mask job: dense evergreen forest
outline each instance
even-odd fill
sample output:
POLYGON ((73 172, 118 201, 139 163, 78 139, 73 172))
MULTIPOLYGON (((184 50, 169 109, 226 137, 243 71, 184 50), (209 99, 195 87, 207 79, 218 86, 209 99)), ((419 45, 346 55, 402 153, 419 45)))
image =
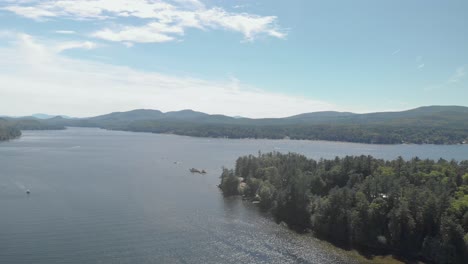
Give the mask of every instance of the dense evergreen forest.
POLYGON ((299 231, 311 230, 317 237, 325 239, 343 247, 349 247, 379 254, 393 254, 410 259, 417 259, 437 263, 468 263, 468 161, 424 160, 417 158, 407 161, 400 158, 391 161, 387 161, 367 156, 349 156, 327 160, 311 160, 300 154, 261 153, 257 156, 245 156, 238 159, 234 170, 223 169, 220 186, 225 195, 242 195, 247 199, 257 201, 261 209, 271 211, 277 220, 285 222, 290 227, 299 231))
POLYGON ((7 120, 0 118, 0 141, 3 141, 13 139, 18 137, 21 136, 21 132, 19 129, 9 122, 7 120))
POLYGON ((426 144, 459 144, 467 141, 468 137, 468 129, 463 129, 452 127, 440 127, 401 125, 393 125, 383 124, 379 125, 351 124, 330 124, 316 125, 300 124, 280 125, 208 124, 189 122, 157 121, 137 121, 129 124, 121 125, 108 125, 102 127, 107 129, 124 130, 138 132, 169 133, 181 135, 200 137, 224 137, 237 139, 244 138, 281 139, 287 138, 291 139, 339 141, 350 142, 376 144, 399 144, 403 143, 426 144))

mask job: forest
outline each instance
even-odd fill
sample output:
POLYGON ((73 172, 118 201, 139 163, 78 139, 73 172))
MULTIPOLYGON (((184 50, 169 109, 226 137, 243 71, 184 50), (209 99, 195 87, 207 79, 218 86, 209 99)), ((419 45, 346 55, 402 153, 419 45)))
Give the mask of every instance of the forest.
POLYGON ((96 127, 114 130, 122 130, 138 132, 165 133, 198 137, 244 138, 293 139, 339 141, 378 144, 400 144, 404 143, 423 144, 458 144, 468 142, 468 107, 452 106, 429 106, 398 112, 388 112, 359 114, 344 112, 318 112, 308 113, 282 118, 237 118, 221 115, 214 115, 188 110, 163 113, 157 110, 139 109, 126 112, 117 112, 89 118, 77 119, 52 118, 44 121, 48 124, 54 125, 96 127))
POLYGON ((32 118, 19 118, 17 119, 10 119, 9 121, 12 126, 21 130, 64 130, 65 126, 61 124, 55 124, 47 122, 43 120, 36 119, 32 118))
POLYGON ((57 124, 53 124, 31 118, 0 118, 0 141, 3 141, 17 138, 21 136, 21 130, 60 130, 65 129, 65 126, 57 124))
POLYGON ((468 257, 468 161, 426 160, 415 158, 406 161, 401 157, 390 161, 374 158, 370 156, 347 156, 342 158, 313 160, 296 153, 282 154, 274 152, 255 156, 251 155, 237 158, 235 169, 223 168, 220 187, 225 196, 242 195, 245 199, 257 202, 261 210, 270 211, 277 221, 286 223, 289 227, 299 232, 312 232, 315 236, 345 248, 352 248, 377 254, 392 254, 406 259, 421 260, 434 263, 467 263, 468 257))
POLYGON ((97 127, 105 129, 139 132, 164 133, 197 137, 229 138, 238 139, 246 138, 312 140, 320 140, 378 144, 468 144, 468 107, 454 106, 428 106, 399 112, 387 112, 360 114, 328 111, 307 113, 283 118, 248 118, 240 117, 236 118, 223 115, 213 115, 191 110, 183 110, 164 113, 158 110, 144 109, 138 109, 125 112, 116 112, 99 116, 84 118, 65 118, 58 116, 47 119, 38 119, 33 117, 9 118, 10 122, 20 129, 63 129, 67 127, 97 127))
POLYGON ((3 141, 13 139, 21 136, 21 132, 20 129, 19 129, 9 122, 7 120, 0 118, 0 141, 3 141))
POLYGON ((399 144, 403 143, 426 144, 459 144, 467 141, 468 135, 468 129, 455 127, 439 127, 384 124, 375 125, 373 124, 299 124, 277 125, 221 124, 208 124, 191 122, 187 121, 183 122, 165 121, 136 121, 131 123, 123 125, 108 125, 102 127, 108 129, 125 130, 137 132, 170 133, 181 135, 200 137, 223 137, 239 139, 240 138, 292 139, 303 140, 319 140, 353 142, 359 143, 380 144, 399 144))

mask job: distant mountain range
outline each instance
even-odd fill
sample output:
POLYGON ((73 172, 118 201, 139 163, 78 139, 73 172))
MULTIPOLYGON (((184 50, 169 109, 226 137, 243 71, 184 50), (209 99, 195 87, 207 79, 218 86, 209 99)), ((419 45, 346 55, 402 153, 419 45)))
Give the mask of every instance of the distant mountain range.
POLYGON ((6 118, 25 119, 48 119, 53 118, 58 116, 67 119, 72 119, 75 117, 71 117, 64 115, 52 115, 40 113, 36 113, 29 116, 16 116, 0 115, 0 118, 6 118))
POLYGON ((69 126, 90 127, 141 132, 168 133, 193 136, 241 138, 268 138, 277 139, 282 138, 345 141, 356 142, 392 144, 399 143, 419 143, 452 144, 467 142, 468 136, 468 107, 458 106, 427 106, 405 111, 358 114, 354 113, 329 111, 306 113, 284 118, 262 118, 258 119, 208 114, 191 110, 174 111, 165 113, 158 110, 141 109, 124 112, 118 112, 87 118, 71 118, 64 116, 52 116, 44 114, 36 114, 31 117, 17 118, 13 120, 21 120, 34 119, 47 126, 55 128, 69 126))
POLYGON ((39 119, 48 119, 53 118, 59 116, 66 119, 70 119, 74 117, 70 117, 65 115, 52 115, 40 113, 35 114, 31 115, 33 117, 39 119))

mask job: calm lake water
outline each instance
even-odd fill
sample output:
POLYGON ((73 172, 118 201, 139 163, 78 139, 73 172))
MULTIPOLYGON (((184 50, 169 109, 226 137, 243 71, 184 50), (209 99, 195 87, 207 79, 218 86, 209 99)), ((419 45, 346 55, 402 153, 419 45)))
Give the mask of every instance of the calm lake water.
POLYGON ((400 155, 407 159, 416 156, 423 158, 468 159, 468 146, 400 145, 387 146, 314 141, 262 140, 239 140, 196 138, 168 135, 111 131, 83 128, 70 128, 63 131, 25 131, 20 139, 0 144, 0 263, 200 263, 357 263, 338 250, 329 247, 308 235, 298 235, 283 226, 276 224, 253 205, 238 198, 224 199, 217 188, 221 166, 233 167, 236 158, 241 155, 272 151, 303 153, 311 158, 332 158, 336 156, 368 154, 381 158, 392 159, 400 155), (188 170, 193 167, 208 170, 206 175, 193 175, 188 170), (29 196, 24 192, 28 189, 32 190, 29 196))

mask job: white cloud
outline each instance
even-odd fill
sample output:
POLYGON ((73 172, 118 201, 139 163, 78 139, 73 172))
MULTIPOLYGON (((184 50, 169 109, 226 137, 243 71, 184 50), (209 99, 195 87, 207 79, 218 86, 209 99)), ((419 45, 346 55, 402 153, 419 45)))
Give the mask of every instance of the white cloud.
POLYGON ((279 38, 283 38, 287 35, 274 27, 270 27, 276 22, 277 17, 273 16, 263 16, 250 15, 243 13, 238 14, 234 13, 229 13, 220 8, 213 8, 199 13, 201 23, 210 27, 217 28, 219 27, 243 33, 244 37, 248 40, 253 40, 257 35, 262 33, 279 38))
POLYGON ((58 52, 60 52, 71 49, 85 49, 87 50, 94 49, 98 46, 96 43, 88 41, 80 42, 75 41, 71 41, 69 42, 65 42, 57 44, 55 50, 58 52))
POLYGON ((96 31, 92 36, 110 41, 141 42, 163 42, 177 40, 188 28, 209 29, 223 29, 241 33, 248 42, 262 35, 277 38, 285 38, 286 34, 277 24, 277 16, 261 16, 253 14, 229 12, 220 7, 208 7, 198 0, 73 0, 46 0, 22 3, 13 3, 3 8, 18 15, 34 19, 45 19, 55 17, 76 20, 101 20, 112 19, 118 23, 123 23, 118 28, 106 28, 96 31), (115 19, 131 17, 143 23, 144 25, 125 24, 120 20, 115 19))
MULTIPOLYGON (((43 54, 47 50, 51 52, 60 53, 67 50, 74 49, 82 49, 89 50, 97 48, 100 46, 97 43, 89 41, 60 41, 42 40, 41 44, 30 35, 22 33, 9 31, 0 31, 0 39, 6 39, 13 43, 13 45, 17 45, 17 48, 23 52, 36 52, 39 54, 43 54)), ((35 56, 31 56, 32 59, 35 56)))
POLYGON ((69 35, 76 34, 76 33, 75 31, 67 30, 57 30, 54 32, 58 34, 62 34, 69 35))
POLYGON ((152 22, 145 26, 139 27, 135 27, 131 26, 125 27, 116 31, 110 29, 106 29, 96 32, 91 35, 94 37, 99 38, 111 41, 122 42, 128 42, 126 43, 135 42, 146 43, 167 42, 176 39, 169 34, 173 34, 182 35, 184 32, 183 28, 179 26, 170 26, 157 22, 152 22))
POLYGON ((420 69, 424 68, 426 66, 424 65, 426 64, 422 63, 418 65, 417 68, 420 69))
POLYGON ((460 81, 464 78, 465 78, 466 74, 466 70, 464 66, 460 66, 462 67, 457 68, 454 74, 449 78, 448 82, 451 83, 456 83, 460 81))
POLYGON ((203 112, 256 117, 269 117, 286 116, 306 112, 337 109, 333 104, 297 96, 292 96, 264 91, 245 84, 234 78, 224 81, 211 81, 184 76, 175 76, 152 72, 140 71, 125 67, 90 61, 69 58, 61 54, 56 47, 25 34, 17 34, 12 46, 0 47, 0 96, 2 100, 0 107, 0 113, 10 115, 25 115, 36 112, 46 112, 77 116, 89 116, 111 112, 142 108, 159 109, 163 111, 179 110, 189 108, 203 112))
POLYGON ((57 16, 56 13, 47 10, 42 8, 38 8, 30 6, 8 6, 4 8, 1 9, 5 10, 10 11, 22 16, 33 19, 39 19, 47 17, 53 17, 57 16))

